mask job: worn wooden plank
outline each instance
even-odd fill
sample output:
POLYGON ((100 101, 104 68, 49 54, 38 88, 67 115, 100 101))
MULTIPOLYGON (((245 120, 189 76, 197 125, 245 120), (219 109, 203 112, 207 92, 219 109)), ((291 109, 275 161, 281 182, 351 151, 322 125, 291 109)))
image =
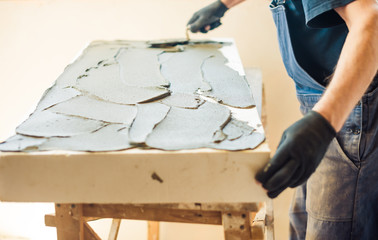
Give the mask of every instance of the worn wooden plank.
MULTIPOLYGON (((56 217, 55 213, 51 213, 53 214, 47 214, 43 217, 45 217, 45 226, 52 227, 56 227, 56 221, 55 219, 56 217)), ((87 222, 97 220, 100 218, 84 217, 83 218, 85 222, 87 222)))
POLYGON ((259 203, 252 202, 254 203, 183 203, 161 204, 125 204, 125 206, 143 207, 154 208, 175 209, 190 210, 213 211, 247 211, 252 212, 256 211, 256 213, 259 209, 259 203))
POLYGON ((225 240, 251 240, 252 238, 252 234, 250 224, 250 219, 249 212, 238 212, 224 211, 226 212, 222 212, 222 224, 223 224, 225 240))
POLYGON ((121 219, 113 219, 112 221, 111 228, 109 233, 108 240, 117 240, 118 235, 121 222, 121 219))
POLYGON ((87 222, 85 222, 83 223, 84 227, 84 239, 82 240, 101 240, 101 239, 96 233, 90 226, 87 222))
POLYGON ((82 216, 83 210, 82 205, 78 204, 56 204, 55 209, 56 215, 55 222, 57 230, 57 234, 58 240, 84 240, 84 222, 82 216))
POLYGON ((160 230, 159 222, 155 221, 148 221, 148 238, 146 239, 151 240, 159 240, 159 236, 160 230))
POLYGON ((273 204, 273 200, 270 199, 266 201, 266 218, 265 223, 267 230, 267 240, 274 240, 274 217, 273 204))
POLYGON ((83 215, 87 217, 115 218, 124 219, 144 220, 174 222, 189 223, 211 224, 216 225, 222 225, 221 217, 221 213, 218 211, 209 211, 173 209, 156 208, 142 207, 138 207, 129 205, 119 204, 87 204, 83 206, 83 215))

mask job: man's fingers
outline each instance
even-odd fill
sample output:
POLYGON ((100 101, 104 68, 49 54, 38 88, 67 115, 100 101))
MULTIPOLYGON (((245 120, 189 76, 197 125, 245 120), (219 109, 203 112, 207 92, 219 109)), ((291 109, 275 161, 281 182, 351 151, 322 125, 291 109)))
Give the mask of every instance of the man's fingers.
POLYGON ((188 22, 187 25, 191 25, 192 24, 199 18, 198 14, 195 13, 188 22))
POLYGON ((200 17, 199 18, 195 20, 191 25, 190 23, 190 28, 191 32, 195 33, 199 31, 200 29, 204 27, 203 24, 204 26, 203 20, 204 22, 204 19, 200 17))
POLYGON ((256 179, 257 180, 263 184, 265 184, 275 173, 277 171, 289 160, 290 154, 290 150, 288 144, 283 143, 277 150, 276 153, 270 161, 265 165, 263 169, 262 169, 258 172, 257 173, 255 177, 256 179))
POLYGON ((303 182, 302 178, 305 173, 305 168, 304 170, 303 166, 300 166, 297 170, 291 183, 289 187, 293 188, 298 186, 302 184, 303 182))
POLYGON ((202 33, 207 33, 211 28, 211 26, 209 25, 207 25, 203 27, 200 29, 201 34, 202 33))
POLYGON ((215 22, 214 22, 211 24, 210 25, 208 31, 211 30, 212 30, 220 26, 221 25, 223 24, 220 22, 220 20, 219 20, 215 22))
POLYGON ((271 191, 267 193, 268 197, 271 198, 275 198, 287 188, 285 187, 283 187, 275 191, 271 191))
POLYGON ((263 186, 266 189, 270 192, 274 192, 278 190, 283 188, 283 189, 287 188, 290 184, 290 181, 296 172, 296 171, 298 167, 297 162, 293 160, 289 160, 286 164, 275 173, 263 186))

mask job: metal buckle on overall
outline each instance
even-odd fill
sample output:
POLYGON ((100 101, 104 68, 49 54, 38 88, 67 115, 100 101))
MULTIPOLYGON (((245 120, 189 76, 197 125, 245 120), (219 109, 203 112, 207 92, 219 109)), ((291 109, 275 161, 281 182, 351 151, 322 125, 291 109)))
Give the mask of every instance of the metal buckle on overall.
POLYGON ((271 8, 277 7, 277 6, 285 4, 286 0, 272 0, 271 4, 270 5, 271 8))

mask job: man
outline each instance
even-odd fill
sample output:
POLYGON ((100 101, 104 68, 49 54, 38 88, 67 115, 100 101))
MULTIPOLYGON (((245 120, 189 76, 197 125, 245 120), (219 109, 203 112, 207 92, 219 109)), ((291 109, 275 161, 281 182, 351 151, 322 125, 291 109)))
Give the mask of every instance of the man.
MULTIPOLYGON (((291 208, 290 221, 291 239, 378 239, 378 78, 377 74, 378 64, 378 2, 374 0, 285 0, 274 0, 270 7, 276 24, 281 53, 288 74, 295 81, 297 94, 304 117, 289 127, 284 133, 275 155, 263 169, 257 173, 256 178, 267 191, 269 197, 274 198, 288 187, 297 187, 291 208)), ((213 3, 195 13, 188 23, 192 31, 205 33, 221 25, 220 19, 228 9, 244 0, 222 0, 213 3)))

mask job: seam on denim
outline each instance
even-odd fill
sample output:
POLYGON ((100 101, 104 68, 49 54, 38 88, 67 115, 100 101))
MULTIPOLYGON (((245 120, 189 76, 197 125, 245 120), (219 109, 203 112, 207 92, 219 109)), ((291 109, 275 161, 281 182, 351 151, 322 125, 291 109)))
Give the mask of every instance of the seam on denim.
POLYGON ((354 230, 355 225, 353 220, 357 214, 356 204, 357 200, 357 195, 358 195, 357 191, 360 177, 360 172, 358 172, 357 175, 354 194, 353 208, 352 215, 352 223, 350 237, 352 240, 352 235, 355 231, 354 230))
POLYGON ((335 136, 334 140, 335 142, 335 146, 337 151, 341 156, 341 157, 343 160, 344 161, 351 167, 354 172, 358 172, 359 170, 359 169, 353 162, 346 154, 342 148, 339 142, 335 136))
POLYGON ((343 218, 329 217, 320 216, 314 213, 309 210, 307 210, 308 215, 314 219, 321 221, 336 222, 349 222, 353 220, 353 218, 351 217, 347 218, 343 218))

